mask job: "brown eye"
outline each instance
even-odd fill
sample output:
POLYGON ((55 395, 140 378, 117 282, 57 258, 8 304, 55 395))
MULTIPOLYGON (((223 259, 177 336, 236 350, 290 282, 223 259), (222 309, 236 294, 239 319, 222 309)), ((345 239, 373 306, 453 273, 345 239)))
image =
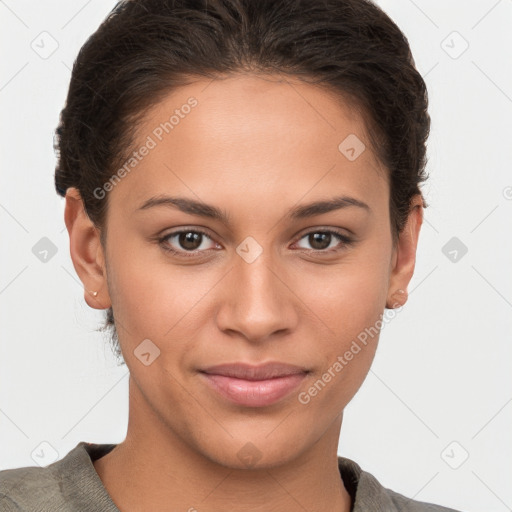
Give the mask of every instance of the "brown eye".
POLYGON ((187 250, 197 250, 201 244, 202 239, 203 235, 199 233, 195 232, 182 232, 177 235, 178 244, 183 248, 187 250))
MULTIPOLYGON (((349 237, 336 231, 330 230, 319 230, 315 231, 311 231, 300 238, 299 242, 305 239, 312 249, 309 250, 327 253, 336 252, 342 250, 346 247, 351 245, 354 241, 349 237)), ((301 247, 299 248, 308 249, 307 247, 301 247)))
POLYGON ((312 233, 308 235, 308 240, 309 242, 315 250, 323 250, 329 247, 332 237, 331 233, 312 233))
POLYGON ((206 232, 198 229, 189 229, 172 232, 166 235, 158 241, 164 250, 177 255, 187 257, 197 256, 201 253, 207 253, 212 247, 208 247, 208 239, 214 247, 217 246, 206 232))

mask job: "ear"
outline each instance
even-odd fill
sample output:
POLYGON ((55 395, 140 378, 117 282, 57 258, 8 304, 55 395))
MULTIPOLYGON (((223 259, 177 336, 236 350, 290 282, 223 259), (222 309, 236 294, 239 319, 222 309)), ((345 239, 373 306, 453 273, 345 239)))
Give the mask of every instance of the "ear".
POLYGON ((421 226, 423 221, 423 198, 420 194, 416 194, 411 200, 408 218, 403 230, 400 234, 399 239, 393 253, 386 306, 390 309, 399 307, 406 303, 408 297, 407 288, 413 275, 415 266, 417 245, 421 226))
POLYGON ((77 188, 71 187, 67 189, 65 198, 66 202, 64 217, 70 240, 70 252, 74 267, 84 286, 84 297, 87 304, 93 309, 106 309, 111 306, 106 277, 105 259, 101 243, 99 230, 92 222, 85 211, 82 198, 77 188), (97 292, 96 297, 93 292, 97 292))

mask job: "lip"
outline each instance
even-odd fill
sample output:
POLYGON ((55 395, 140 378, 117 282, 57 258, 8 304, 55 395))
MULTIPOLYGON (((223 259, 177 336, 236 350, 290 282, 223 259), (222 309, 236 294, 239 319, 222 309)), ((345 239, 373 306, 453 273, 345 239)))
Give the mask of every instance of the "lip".
POLYGON ((300 385, 309 372, 306 368, 296 366, 283 363, 268 363, 261 365, 254 365, 243 363, 228 363, 214 366, 200 370, 200 375, 211 388, 225 398, 239 405, 250 407, 262 407, 270 405, 284 398, 300 385))

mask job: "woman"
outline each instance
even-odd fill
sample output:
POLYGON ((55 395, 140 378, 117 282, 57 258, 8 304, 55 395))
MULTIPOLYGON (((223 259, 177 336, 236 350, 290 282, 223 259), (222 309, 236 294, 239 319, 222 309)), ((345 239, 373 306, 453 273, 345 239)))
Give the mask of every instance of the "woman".
POLYGON ((221 0, 206 2, 187 0, 136 0, 120 2, 81 50, 74 65, 68 96, 57 130, 58 165, 55 176, 56 191, 66 198, 65 218, 74 266, 85 288, 85 300, 90 307, 105 310, 115 349, 129 367, 129 421, 126 439, 116 446, 81 442, 61 460, 45 468, 19 468, 0 472, 2 510, 211 511, 446 511, 450 509, 413 500, 387 489, 350 459, 336 456, 344 410, 363 382, 374 357, 384 310, 403 307, 412 275, 425 204, 419 185, 426 180, 426 142, 430 125, 425 84, 415 67, 405 36, 378 7, 366 0, 221 0))

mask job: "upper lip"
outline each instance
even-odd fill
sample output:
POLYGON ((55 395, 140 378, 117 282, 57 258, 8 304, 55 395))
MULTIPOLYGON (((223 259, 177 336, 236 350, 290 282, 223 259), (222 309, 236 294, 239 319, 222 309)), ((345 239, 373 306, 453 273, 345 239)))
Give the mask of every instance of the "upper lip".
POLYGON ((204 373, 231 377, 248 380, 263 380, 309 372, 306 368, 289 364, 277 362, 270 362, 265 364, 257 365, 239 362, 216 365, 199 370, 204 373))

